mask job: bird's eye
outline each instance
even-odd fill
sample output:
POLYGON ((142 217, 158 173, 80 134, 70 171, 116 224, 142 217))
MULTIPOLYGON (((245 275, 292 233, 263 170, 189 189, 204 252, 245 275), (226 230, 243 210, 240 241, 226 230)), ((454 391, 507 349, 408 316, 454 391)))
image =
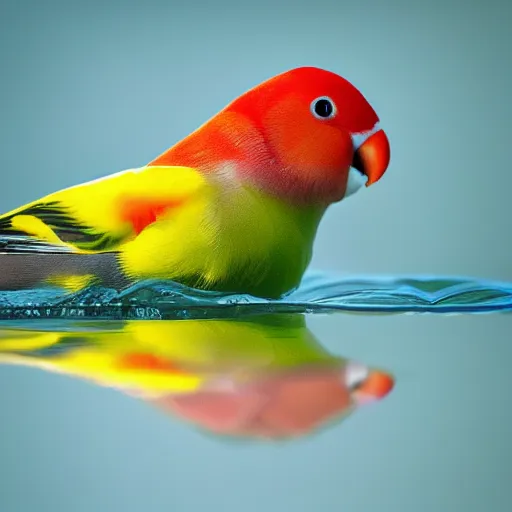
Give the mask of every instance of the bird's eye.
POLYGON ((327 97, 320 97, 311 102, 311 111, 314 116, 320 119, 329 119, 334 117, 336 113, 336 108, 334 103, 331 98, 327 97))

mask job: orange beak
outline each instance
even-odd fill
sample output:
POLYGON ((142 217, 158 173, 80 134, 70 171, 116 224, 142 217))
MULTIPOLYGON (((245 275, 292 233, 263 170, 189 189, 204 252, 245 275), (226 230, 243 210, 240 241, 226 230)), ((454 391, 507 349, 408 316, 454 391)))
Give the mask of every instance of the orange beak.
POLYGON ((389 164, 390 158, 390 148, 389 141, 384 131, 381 129, 369 137, 357 150, 354 154, 352 166, 367 176, 368 180, 365 186, 369 186, 377 182, 385 172, 389 164))
POLYGON ((354 397, 358 404, 362 404, 375 401, 383 398, 391 392, 394 386, 394 380, 392 376, 386 373, 378 371, 373 371, 362 384, 358 386, 354 394, 354 397))

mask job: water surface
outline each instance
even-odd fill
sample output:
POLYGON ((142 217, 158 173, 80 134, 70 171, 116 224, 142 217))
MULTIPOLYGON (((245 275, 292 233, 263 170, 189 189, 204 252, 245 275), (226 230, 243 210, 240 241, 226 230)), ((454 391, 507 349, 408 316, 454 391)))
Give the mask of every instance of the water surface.
POLYGON ((51 321, 35 320, 30 324, 17 322, 0 326, 0 363, 23 365, 86 379, 96 384, 116 389, 128 395, 144 400, 168 413, 175 419, 184 419, 208 432, 234 437, 273 439, 285 439, 305 435, 327 424, 342 420, 361 406, 385 397, 393 388, 393 377, 387 373, 330 353, 317 340, 307 327, 303 316, 297 314, 256 316, 246 319, 163 321, 51 321))
POLYGON ((2 501, 44 505, 42 509, 89 510, 102 496, 101 510, 159 510, 179 502, 184 510, 201 510, 213 503, 232 509, 261 510, 277 494, 292 510, 332 509, 348 500, 363 503, 357 510, 367 510, 363 496, 372 490, 383 508, 393 505, 398 494, 414 510, 460 510, 501 510, 493 506, 508 498, 508 474, 496 470, 497 462, 505 464, 512 454, 509 438, 512 423, 509 373, 511 320, 508 314, 400 315, 337 312, 332 314, 253 315, 237 319, 124 321, 40 319, 1 322, 0 351, 6 365, 0 366, 0 378, 4 391, 0 396, 3 419, 1 447, 5 464, 23 485, 0 485, 2 501), (357 381, 373 372, 391 376, 395 386, 378 401, 357 400, 357 381), (42 474, 51 490, 36 485, 42 474), (26 485, 36 490, 27 495, 26 485), (346 379, 347 367, 353 378, 346 379))
POLYGON ((281 313, 302 312, 315 313, 341 311, 382 312, 425 312, 448 313, 464 312, 471 313, 509 311, 512 307, 512 284, 501 282, 446 276, 365 277, 348 279, 320 272, 308 272, 298 288, 279 300, 268 300, 247 295, 200 291, 172 282, 144 281, 123 290, 118 290, 95 286, 73 293, 68 293, 60 288, 43 288, 35 290, 0 292, 0 318, 6 319, 23 318, 71 318, 82 317, 105 318, 172 319, 229 317, 267 313, 281 313))

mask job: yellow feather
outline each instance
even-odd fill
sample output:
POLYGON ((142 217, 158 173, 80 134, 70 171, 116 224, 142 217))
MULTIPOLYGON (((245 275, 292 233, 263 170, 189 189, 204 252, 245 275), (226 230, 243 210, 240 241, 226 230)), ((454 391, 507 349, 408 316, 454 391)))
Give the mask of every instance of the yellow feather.
POLYGON ((47 196, 46 200, 59 202, 68 207, 78 220, 101 231, 112 233, 130 232, 131 227, 126 225, 119 217, 119 206, 125 201, 142 198, 150 200, 165 200, 172 201, 177 198, 188 197, 196 193, 205 184, 204 177, 195 169, 187 167, 145 167, 136 169, 131 169, 77 186, 71 187, 47 196))
POLYGON ((97 277, 93 274, 79 275, 68 275, 64 274, 60 275, 56 274, 58 275, 53 275, 46 279, 46 283, 49 285, 53 285, 62 288, 71 293, 84 289, 84 288, 93 284, 97 281, 97 277))
POLYGON ((50 227, 38 218, 32 215, 15 215, 11 221, 11 225, 14 230, 22 231, 39 239, 40 240, 59 245, 63 243, 50 227))
MULTIPOLYGON (((83 253, 116 252, 121 272, 131 280, 146 279, 174 280, 194 287, 250 293, 261 296, 276 297, 297 286, 310 260, 314 236, 324 208, 293 205, 240 183, 231 167, 227 165, 225 171, 206 175, 187 167, 145 167, 126 171, 56 192, 0 218, 0 233, 13 229, 56 245, 71 247, 74 251, 83 253)), ((58 267, 48 281, 74 291, 91 283, 91 267, 81 274, 58 267)))

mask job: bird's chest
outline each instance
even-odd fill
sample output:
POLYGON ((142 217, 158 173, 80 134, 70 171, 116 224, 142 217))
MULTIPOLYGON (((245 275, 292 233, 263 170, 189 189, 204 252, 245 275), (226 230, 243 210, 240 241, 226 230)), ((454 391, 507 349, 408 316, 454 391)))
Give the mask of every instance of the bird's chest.
POLYGON ((253 197, 245 200, 226 202, 214 212, 205 213, 199 235, 206 242, 201 263, 201 278, 205 284, 214 289, 247 293, 259 296, 276 297, 297 286, 310 260, 314 233, 306 223, 301 223, 301 218, 294 209, 271 201, 255 201, 253 197))

